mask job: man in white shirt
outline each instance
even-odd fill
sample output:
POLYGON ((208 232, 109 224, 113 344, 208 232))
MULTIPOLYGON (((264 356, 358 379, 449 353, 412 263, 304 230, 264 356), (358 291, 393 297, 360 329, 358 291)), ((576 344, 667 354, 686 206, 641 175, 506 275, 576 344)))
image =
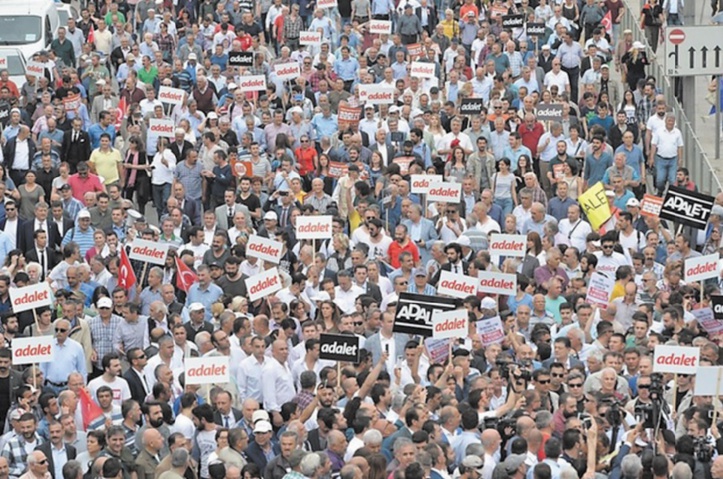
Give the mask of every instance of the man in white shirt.
POLYGON ((560 233, 568 238, 570 245, 578 249, 581 253, 585 252, 586 246, 586 238, 592 231, 591 226, 581 218, 580 205, 574 204, 568 207, 568 211, 567 218, 562 219, 558 225, 560 233))
POLYGON ((657 128, 652 134, 650 156, 648 164, 651 167, 655 165, 656 176, 655 183, 659 196, 663 196, 665 190, 666 182, 670 185, 675 184, 676 180, 677 167, 682 166, 683 150, 684 145, 682 135, 679 129, 675 127, 675 115, 672 113, 668 113, 665 118, 665 124, 664 128, 657 128))
POLYGON ((364 293, 364 290, 358 286, 353 285, 351 275, 346 269, 338 272, 337 276, 338 286, 335 287, 335 297, 334 302, 344 313, 349 314, 355 311, 355 306, 356 298, 364 293))
POLYGON ((202 262, 204 254, 209 249, 209 245, 204 243, 205 236, 203 227, 195 225, 189 229, 189 242, 180 249, 184 250, 188 250, 192 252, 194 257, 194 268, 197 268, 202 262))
POLYGON ((261 382, 263 375, 263 370, 266 360, 265 354, 266 344, 262 337, 256 336, 251 341, 252 354, 242 361, 237 369, 236 378, 239 402, 243 402, 246 399, 250 398, 262 403, 263 401, 263 392, 261 382))
POLYGON ((452 142, 457 141, 458 145, 464 150, 466 155, 472 154, 474 150, 474 147, 468 135, 462 132, 461 133, 462 124, 462 120, 456 117, 451 120, 451 131, 443 136, 437 143, 437 151, 440 156, 447 155, 452 152, 452 142))
POLYGON ((280 424, 283 422, 280 414, 281 407, 283 404, 292 400, 296 394, 293 378, 292 374, 287 364, 289 350, 286 340, 276 340, 272 345, 272 358, 269 358, 263 368, 263 401, 264 409, 270 413, 275 424, 280 424))
POLYGON ((113 396, 112 400, 114 405, 121 406, 123 401, 131 398, 130 389, 126 380, 121 377, 122 369, 119 356, 115 353, 111 353, 105 355, 102 359, 102 364, 104 371, 102 375, 94 379, 88 383, 88 387, 91 397, 95 397, 99 388, 103 386, 107 386, 112 390, 113 396))

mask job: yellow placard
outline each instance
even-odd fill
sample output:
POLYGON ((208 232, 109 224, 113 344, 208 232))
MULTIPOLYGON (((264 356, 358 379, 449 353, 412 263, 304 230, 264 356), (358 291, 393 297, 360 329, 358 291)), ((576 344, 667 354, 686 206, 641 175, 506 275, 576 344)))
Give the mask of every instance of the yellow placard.
POLYGON ((598 182, 577 198, 579 203, 589 222, 593 230, 597 230, 612 216, 610 208, 602 182, 598 182))

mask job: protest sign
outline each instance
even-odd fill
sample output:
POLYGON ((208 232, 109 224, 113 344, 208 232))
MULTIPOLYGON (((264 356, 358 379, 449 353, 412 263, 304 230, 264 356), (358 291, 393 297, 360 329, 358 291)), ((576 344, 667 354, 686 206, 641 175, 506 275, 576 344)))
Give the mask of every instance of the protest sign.
POLYGON ((653 195, 649 194, 645 194, 641 202, 640 209, 640 214, 644 216, 659 217, 663 204, 663 198, 653 195))
POLYGON ((695 374, 697 370, 698 366, 700 351, 698 347, 669 346, 663 345, 656 345, 654 353, 654 357, 653 372, 687 374, 695 374))
POLYGON ((477 334, 479 335, 482 342, 485 347, 493 344, 502 342, 505 336, 503 327, 500 316, 495 316, 495 317, 484 319, 476 322, 476 326, 477 334))
POLYGON ((351 362, 357 364, 360 362, 361 350, 359 337, 354 335, 330 334, 322 333, 319 338, 320 342, 320 350, 319 359, 324 360, 351 362))
POLYGON ((460 110, 460 114, 465 115, 479 115, 484 107, 484 98, 463 98, 461 101, 460 110))
POLYGON ((352 107, 344 105, 339 105, 337 114, 338 126, 341 131, 346 130, 350 128, 356 128, 359 123, 361 115, 361 107, 352 107))
POLYGON ((245 155, 240 157, 230 159, 230 164, 232 171, 233 175, 238 178, 242 178, 246 176, 253 177, 253 164, 251 161, 251 155, 245 155))
POLYGON ((35 61, 30 61, 26 63, 25 71, 26 75, 34 76, 37 77, 41 77, 45 75, 46 64, 35 61))
POLYGON ((433 338, 437 339, 458 338, 466 337, 468 333, 468 318, 469 312, 465 309, 458 309, 450 311, 444 312, 439 311, 435 311, 432 317, 433 325, 433 338))
POLYGON ((697 323, 708 332, 709 335, 713 335, 721 333, 723 330, 723 322, 715 318, 712 308, 702 308, 700 309, 691 310, 690 313, 694 316, 697 323))
POLYGON ((333 178, 339 178, 348 174, 348 164, 343 162, 330 161, 329 164, 329 176, 333 178))
POLYGON ((48 282, 42 282, 37 284, 18 288, 14 287, 9 287, 9 294, 12 310, 15 314, 25 311, 38 308, 44 306, 52 306, 53 302, 53 295, 48 282))
POLYGON ((161 102, 170 104, 175 105, 183 105, 185 96, 184 90, 176 88, 165 86, 161 86, 159 90, 158 98, 161 102))
POLYGON ((596 305, 601 309, 607 309, 614 284, 614 278, 600 272, 594 272, 590 279, 587 291, 586 301, 587 303, 596 305))
POLYGON ((393 331, 403 333, 428 337, 433 336, 433 327, 432 316, 435 310, 442 312, 457 309, 457 300, 453 298, 447 298, 431 296, 403 292, 399 294, 393 331))
POLYGON ((538 121, 558 121, 562 119, 563 111, 562 105, 554 104, 549 105, 545 105, 540 107, 536 110, 536 116, 538 121))
POLYGON ((131 259, 164 266, 169 247, 169 243, 162 243, 136 238, 133 242, 130 249, 129 258, 131 259))
POLYGON ((267 238, 256 235, 251 235, 248 240, 246 247, 246 252, 247 256, 255 257, 264 261, 267 261, 275 264, 279 264, 283 253, 283 243, 267 238))
POLYGON ((687 258, 684 262, 684 279, 686 283, 695 282, 717 277, 719 272, 718 263, 719 265, 720 256, 717 252, 709 255, 687 258))
POLYGON ((528 22, 526 25, 526 32, 528 36, 541 37, 545 35, 546 31, 546 26, 544 22, 528 22))
POLYGON ((410 44, 406 45, 408 53, 410 58, 414 59, 418 57, 422 54, 423 50, 423 49, 422 45, 418 43, 413 43, 415 44, 410 44))
POLYGON ((391 34, 392 30, 392 22, 384 20, 375 20, 373 19, 369 21, 369 34, 391 34))
POLYGON ((237 91, 244 92, 249 92, 266 91, 266 75, 247 75, 239 78, 238 86, 237 91))
POLYGON ((723 320, 723 295, 711 295, 712 310, 716 320, 723 320))
POLYGON ((479 271, 478 276, 478 291, 482 293, 508 295, 516 295, 517 279, 516 274, 507 274, 489 271, 479 271))
POLYGON ((302 31, 299 38, 300 44, 305 46, 316 45, 321 43, 321 32, 307 31, 302 31))
POLYGON ((610 208, 602 182, 598 182, 578 197, 578 201, 583 211, 587 217, 593 230, 597 231, 611 216, 610 208))
POLYGON ((367 105, 390 104, 394 103, 394 98, 395 88, 392 86, 388 86, 380 84, 358 84, 359 102, 367 105))
POLYGON ((489 243, 489 254, 510 257, 523 257, 526 255, 527 235, 522 235, 502 234, 496 233, 490 236, 489 243))
POLYGON ((429 357, 431 363, 443 364, 449 357, 450 347, 450 343, 454 339, 435 339, 430 337, 425 339, 424 343, 426 347, 429 357))
POLYGON ((328 215, 323 215, 315 216, 298 216, 296 219, 296 239, 329 239, 332 235, 332 216, 328 215))
POLYGON ((271 295, 284 288, 283 287, 277 268, 273 267, 263 273, 257 274, 245 279, 245 283, 247 288, 249 302, 253 302, 257 300, 271 295))
POLYGON ((81 95, 78 93, 74 94, 70 94, 63 99, 63 104, 65 112, 73 112, 78 111, 82 103, 81 95))
POLYGON ((38 336, 36 337, 17 337, 12 340, 12 364, 16 365, 33 364, 49 362, 53 361, 53 346, 56 339, 52 336, 38 336))
POLYGON ((316 5, 317 8, 328 8, 326 9, 334 8, 338 6, 338 4, 337 0, 317 0, 316 5))
POLYGON ((523 26, 525 22, 525 14, 511 14, 509 15, 504 15, 502 18, 502 28, 519 28, 523 26))
POLYGON ((416 159, 412 156, 403 156, 401 157, 397 157, 392 160, 393 163, 399 165, 400 169, 400 174, 404 176, 408 174, 411 163, 416 159))
POLYGON ((669 185, 660 214, 660 218, 672 221, 703 230, 706 226, 715 200, 715 198, 711 196, 670 185, 669 185))
POLYGON ((450 204, 457 204, 461 202, 462 185, 461 183, 451 182, 431 182, 427 194, 427 202, 442 202, 450 204))
POLYGON ((277 78, 284 81, 292 80, 300 76, 300 66, 298 62, 294 61, 290 62, 279 64, 274 65, 274 72, 277 78))
POLYGON ((149 119, 149 132, 154 134, 160 137, 171 138, 175 138, 175 128, 174 123, 172 120, 153 118, 149 119))
POLYGON ((721 366, 699 366, 696 371, 695 376, 694 396, 720 396, 723 392, 723 371, 721 371, 721 366))
POLYGON ((436 71, 436 66, 434 63, 420 62, 416 61, 412 62, 412 66, 410 74, 412 77, 427 78, 427 79, 436 78, 435 69, 436 71))
POLYGON ((230 357, 226 356, 211 356, 196 358, 188 356, 184 359, 185 367, 185 385, 220 384, 230 382, 230 357))
POLYGON ((472 277, 461 274, 456 274, 442 269, 437 289, 437 293, 440 294, 463 299, 471 295, 477 295, 477 284, 478 280, 472 277))
POLYGON ((418 175, 411 175, 411 183, 410 187, 413 194, 427 194, 431 183, 434 182, 441 183, 444 181, 442 175, 435 175, 422 174, 418 175))
POLYGON ((228 61, 229 65, 237 67, 249 67, 253 66, 254 55, 254 51, 231 51, 227 54, 229 55, 228 61))

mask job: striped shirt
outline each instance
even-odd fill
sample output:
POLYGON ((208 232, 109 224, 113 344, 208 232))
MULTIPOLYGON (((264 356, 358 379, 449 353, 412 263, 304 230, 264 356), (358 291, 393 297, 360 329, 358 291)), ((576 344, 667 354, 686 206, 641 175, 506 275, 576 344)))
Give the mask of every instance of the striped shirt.
POLYGON ((67 231, 62 241, 61 246, 65 246, 72 241, 79 245, 81 257, 84 257, 89 250, 94 247, 94 230, 91 228, 86 229, 86 231, 82 231, 79 227, 75 226, 67 231))

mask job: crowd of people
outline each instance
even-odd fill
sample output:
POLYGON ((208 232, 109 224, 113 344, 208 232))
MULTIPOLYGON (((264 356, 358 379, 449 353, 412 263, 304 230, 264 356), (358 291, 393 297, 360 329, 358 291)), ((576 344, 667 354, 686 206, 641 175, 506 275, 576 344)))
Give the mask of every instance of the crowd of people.
MULTIPOLYGON (((621 0, 548 1, 406 0, 299 1, 273 0, 90 0, 32 60, 46 67, 16 83, 0 70, 0 106, 3 110, 0 230, 0 479, 594 479, 723 479, 723 452, 716 396, 694 395, 696 375, 655 373, 653 354, 659 344, 698 347, 701 365, 720 365, 719 329, 701 320, 723 282, 685 283, 684 260, 721 251, 723 194, 718 194, 706 229, 679 228, 640 207, 645 192, 663 196, 670 185, 693 191, 674 114, 646 72, 646 47, 620 26, 627 7, 621 0), (394 322, 401 299, 438 297, 443 273, 476 278, 481 271, 517 275, 515 295, 473 294, 456 302, 467 311, 469 331, 440 348, 438 340, 400 333, 394 322), (186 384, 186 358, 229 357, 228 383, 186 384), (25 365, 13 364, 13 347, 19 339, 51 337, 52 361, 25 365), (358 362, 331 361, 319 349, 323 334, 354 336, 361 348, 358 362), (53 293, 51 304, 25 312, 13 307, 10 290, 45 283, 53 293), (577 198, 602 183, 611 214, 593 228, 577 198), (458 201, 431 201, 413 180, 427 176, 462 185, 458 201), (318 240, 297 239, 300 216, 332 216, 331 234, 318 240), (490 255, 490 240, 500 233, 525 236, 524 257, 490 255), (149 264, 127 255, 137 239, 168 247, 164 264, 149 264), (258 299, 247 284, 274 267, 283 287, 258 299), (588 301, 587 287, 598 272, 615 281, 605 302, 588 301), (278 262, 263 259, 245 246, 258 236, 281 246, 278 262), (371 85, 393 93, 388 102, 364 101, 371 85), (277 65, 299 65, 296 78, 279 79, 277 65), (479 332, 496 320, 502 328, 494 341, 479 332), (244 84, 261 75, 266 87, 257 91, 244 84), (475 114, 462 113, 461 106, 478 105, 475 114)), ((674 25, 684 3, 651 0, 640 21, 653 50, 662 21, 674 25)))

